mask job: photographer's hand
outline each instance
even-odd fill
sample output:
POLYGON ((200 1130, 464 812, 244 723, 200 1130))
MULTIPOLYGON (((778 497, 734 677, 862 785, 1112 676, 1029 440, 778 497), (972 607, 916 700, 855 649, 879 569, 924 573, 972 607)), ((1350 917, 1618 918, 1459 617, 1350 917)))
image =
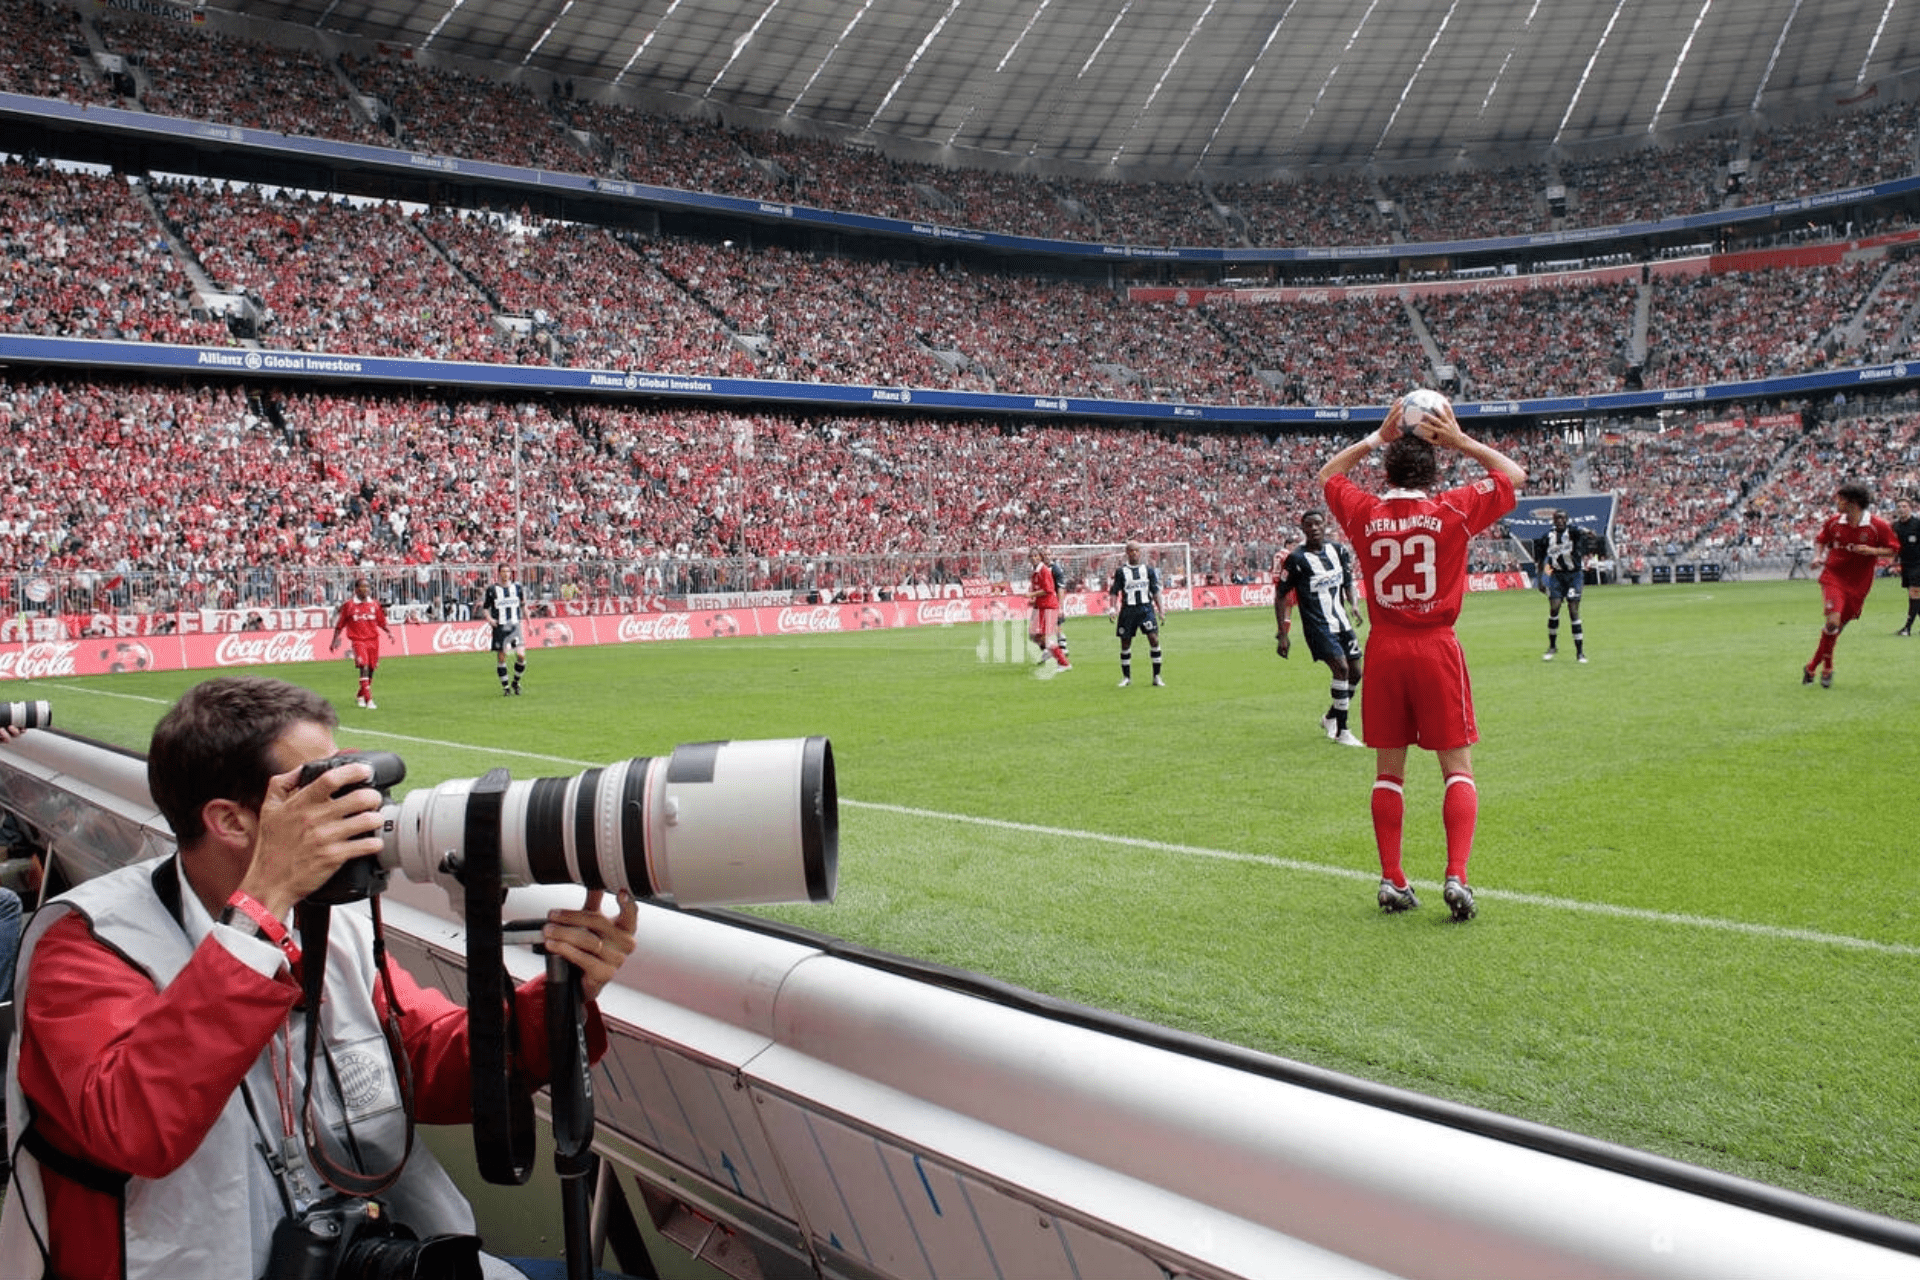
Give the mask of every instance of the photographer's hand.
POLYGON ((294 905, 325 883, 338 867, 354 857, 379 854, 382 798, 378 790, 356 785, 371 780, 373 770, 366 764, 355 762, 335 767, 304 788, 298 785, 298 769, 271 778, 255 823, 251 861, 239 888, 265 906, 277 918, 284 918, 294 905), (355 788, 340 797, 333 794, 347 787, 355 788))
POLYGON ((589 888, 583 909, 550 911, 542 940, 549 952, 569 960, 582 971, 582 996, 591 1002, 614 977, 634 947, 637 921, 637 901, 624 889, 619 895, 619 914, 610 919, 601 912, 604 890, 589 888))

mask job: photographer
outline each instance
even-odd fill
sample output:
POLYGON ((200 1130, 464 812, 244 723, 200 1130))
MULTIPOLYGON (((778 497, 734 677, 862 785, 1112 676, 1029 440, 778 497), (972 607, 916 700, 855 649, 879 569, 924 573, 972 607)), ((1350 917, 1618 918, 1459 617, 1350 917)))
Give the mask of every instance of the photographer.
MULTIPOLYGON (((286 924, 294 908, 351 858, 378 853, 381 798, 364 763, 341 764, 300 788, 299 766, 335 755, 333 708, 310 691, 265 678, 217 678, 191 689, 155 728, 149 755, 149 789, 178 838, 178 856, 134 865, 84 883, 39 911, 22 946, 15 1056, 8 1077, 9 1113, 22 1131, 0 1231, 0 1275, 254 1280, 266 1270, 275 1227, 330 1195, 303 1138, 307 1021, 301 1003, 299 938, 286 924)), ((395 1014, 419 1122, 460 1123, 471 1120, 467 1010, 395 969, 383 979, 368 917, 358 910, 332 911, 313 1104, 325 1154, 372 1175, 406 1163, 380 1197, 392 1219, 422 1237, 474 1231, 471 1209, 426 1149, 411 1150, 404 1086, 383 1037, 383 1018, 395 1014)), ((623 893, 617 921, 600 914, 600 893, 588 891, 584 909, 552 912, 544 929, 547 949, 579 966, 589 1001, 612 979, 634 944, 635 903, 623 893)), ((534 980, 514 993, 517 1060, 529 1089, 545 1082, 544 985, 534 980)), ((589 1055, 605 1051, 605 1029, 589 1009, 589 1055)))

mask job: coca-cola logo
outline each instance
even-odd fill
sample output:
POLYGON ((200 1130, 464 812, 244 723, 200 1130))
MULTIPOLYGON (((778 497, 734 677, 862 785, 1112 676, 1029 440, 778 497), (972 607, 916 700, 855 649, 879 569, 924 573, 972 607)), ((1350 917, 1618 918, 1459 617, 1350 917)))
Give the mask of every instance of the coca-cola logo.
POLYGON ((1276 588, 1271 582, 1262 584, 1250 584, 1242 588, 1242 603, 1249 606, 1270 605, 1274 602, 1276 588))
POLYGON ((473 624, 444 624, 436 628, 432 638, 431 651, 435 653, 472 652, 488 649, 491 643, 490 626, 485 623, 473 624))
POLYGON ((77 674, 74 657, 78 645, 74 643, 38 643, 24 646, 19 650, 0 653, 0 679, 36 679, 77 674))
POLYGON ((681 640, 690 638, 691 632, 690 615, 682 613, 648 616, 629 616, 621 619, 617 628, 617 639, 624 643, 681 640))
POLYGON ((219 642, 213 655, 217 666, 260 665, 315 661, 311 635, 307 633, 281 632, 265 636, 254 634, 226 635, 219 642))
POLYGON ((946 625, 970 622, 973 615, 970 603, 963 599, 923 602, 917 607, 917 625, 946 625))
POLYGON ((777 619, 777 631, 781 634, 795 634, 837 632, 841 630, 841 622, 838 610, 830 606, 821 606, 810 609, 794 608, 781 610, 777 619))

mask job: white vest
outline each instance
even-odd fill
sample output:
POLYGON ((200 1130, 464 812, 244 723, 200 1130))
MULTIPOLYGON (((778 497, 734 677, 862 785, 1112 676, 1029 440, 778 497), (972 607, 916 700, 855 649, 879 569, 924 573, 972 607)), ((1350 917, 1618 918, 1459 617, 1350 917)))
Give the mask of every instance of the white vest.
MULTIPOLYGON (((283 1211, 273 1175, 258 1148, 264 1139, 242 1094, 267 1100, 261 1120, 276 1135, 279 1125, 269 1053, 263 1052, 196 1152, 173 1172, 159 1179, 132 1178, 123 1193, 127 1277, 131 1280, 256 1280, 265 1269, 272 1232, 283 1211)), ((332 912, 321 1036, 350 1085, 353 1136, 370 1171, 388 1168, 404 1151, 405 1127, 396 1080, 372 999, 376 971, 372 962, 370 920, 363 910, 337 908, 332 912)), ((23 938, 17 965, 16 1010, 25 1010, 33 947, 55 921, 74 911, 88 918, 94 933, 165 989, 194 953, 187 935, 152 889, 156 859, 126 867, 87 882, 38 910, 23 938)), ((471 1208, 429 1151, 417 1145, 398 1181, 381 1196, 397 1220, 424 1236, 474 1231, 471 1208)), ((34 1233, 47 1234, 46 1210, 39 1163, 22 1147, 0 1218, 0 1274, 15 1280, 39 1280, 46 1266, 34 1233)), ((17 1032, 7 1061, 7 1113, 18 1126, 30 1114, 17 1077, 21 1034, 17 1032)), ((315 1110, 337 1136, 340 1101, 324 1083, 314 1089, 315 1110)), ((296 1092, 304 1080, 304 1014, 290 1020, 296 1092)))

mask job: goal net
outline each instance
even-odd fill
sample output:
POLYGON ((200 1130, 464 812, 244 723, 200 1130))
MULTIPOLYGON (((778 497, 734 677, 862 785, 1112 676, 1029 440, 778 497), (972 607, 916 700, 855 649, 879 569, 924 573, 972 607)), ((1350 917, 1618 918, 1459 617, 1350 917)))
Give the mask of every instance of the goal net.
MULTIPOLYGON (((1061 569, 1062 589, 1071 592, 1105 592, 1111 583, 1114 572, 1126 559, 1126 543, 1048 545, 1045 549, 1049 557, 1061 569)), ((1143 543, 1141 547, 1143 564, 1155 567, 1159 572, 1163 591, 1192 586, 1192 551, 1190 542, 1143 543)))
MULTIPOLYGON (((1060 569, 1060 588, 1065 594, 1061 638, 1068 639, 1064 620, 1100 615, 1107 606, 1107 592, 1116 569, 1125 562, 1125 543, 1100 544, 1059 544, 1042 546, 1048 559, 1060 569)), ((1028 620, 1023 614, 985 621, 975 651, 980 662, 1033 664, 1039 654, 1027 637, 1028 620)), ((1189 542, 1141 543, 1142 563, 1158 569, 1163 590, 1190 587, 1192 580, 1192 550, 1189 542)), ((1017 595, 1026 585, 1030 563, 1024 558, 1008 564, 1007 580, 1017 595)))

